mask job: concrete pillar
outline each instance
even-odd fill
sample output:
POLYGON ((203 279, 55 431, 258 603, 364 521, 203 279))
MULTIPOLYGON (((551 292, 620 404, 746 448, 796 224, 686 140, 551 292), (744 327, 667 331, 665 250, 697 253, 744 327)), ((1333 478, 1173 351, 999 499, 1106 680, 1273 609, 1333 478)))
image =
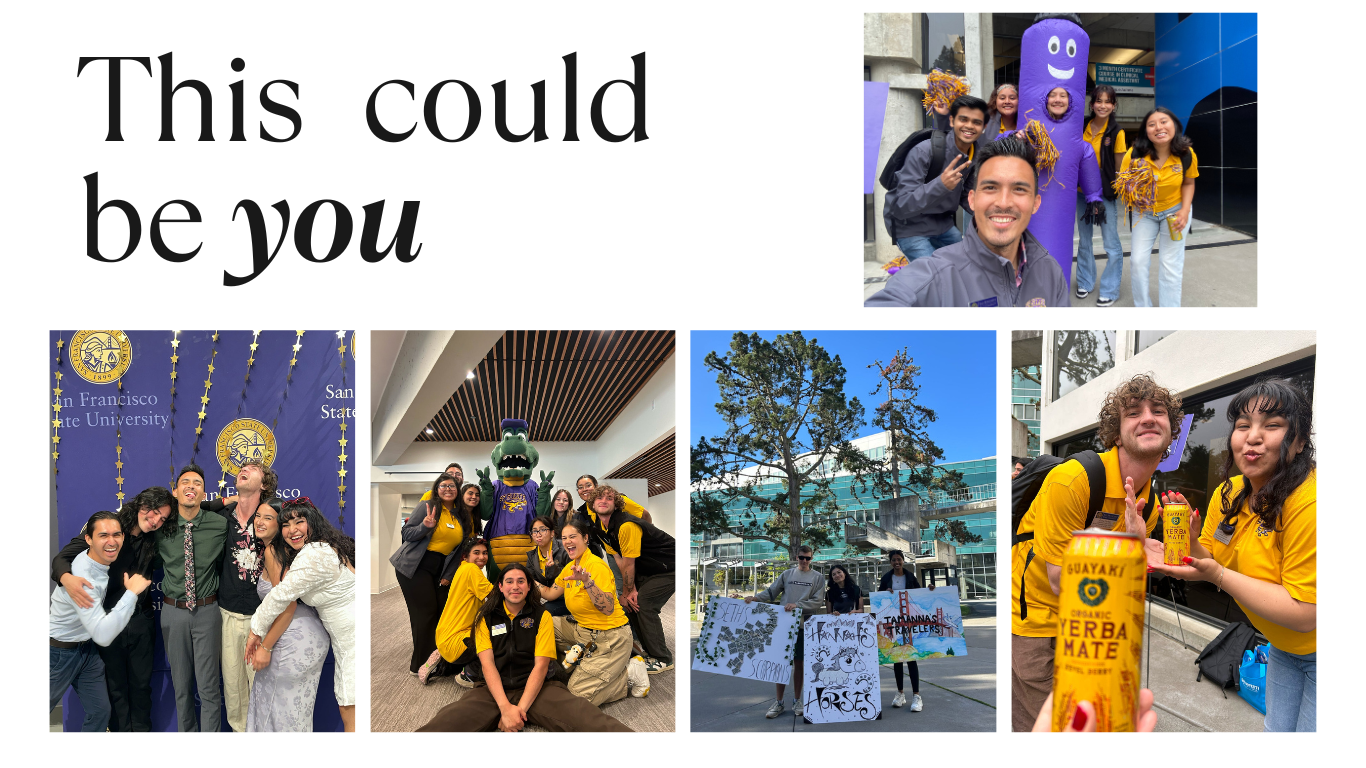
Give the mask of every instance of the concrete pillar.
MULTIPOLYGON (((893 83, 889 91, 876 170, 879 174, 893 152, 906 137, 926 126, 924 113, 920 103, 924 92, 896 86, 898 81, 904 81, 908 76, 920 74, 918 62, 901 59, 883 59, 869 62, 872 81, 893 83)), ((875 261, 885 263, 903 255, 886 231, 883 221, 886 191, 879 184, 875 184, 874 198, 875 214, 875 261)))
POLYGON ((965 18, 965 73, 970 85, 970 94, 986 100, 994 86, 994 54, 992 13, 966 13, 965 18))

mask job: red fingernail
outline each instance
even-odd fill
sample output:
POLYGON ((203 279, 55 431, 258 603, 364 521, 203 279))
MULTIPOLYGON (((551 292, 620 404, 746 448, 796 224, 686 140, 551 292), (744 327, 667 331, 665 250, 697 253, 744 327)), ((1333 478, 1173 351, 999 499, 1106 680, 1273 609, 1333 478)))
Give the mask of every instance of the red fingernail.
POLYGON ((1155 569, 1150 566, 1147 568, 1147 572, 1150 573, 1154 572, 1155 569))
POLYGON ((1189 557, 1184 557, 1183 559, 1183 563, 1190 565, 1194 562, 1193 558, 1189 557))
POLYGON ((1079 707, 1075 711, 1074 717, 1072 722, 1072 726, 1075 731, 1082 731, 1086 725, 1087 719, 1086 713, 1079 707))

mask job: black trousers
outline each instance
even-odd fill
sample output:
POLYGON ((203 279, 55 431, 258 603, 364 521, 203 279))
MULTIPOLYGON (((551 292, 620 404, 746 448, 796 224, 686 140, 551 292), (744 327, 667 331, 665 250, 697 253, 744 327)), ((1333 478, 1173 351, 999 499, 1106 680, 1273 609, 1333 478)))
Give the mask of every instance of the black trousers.
POLYGON ((98 649, 105 668, 105 674, 111 710, 108 726, 110 731, 125 732, 149 732, 151 728, 151 682, 155 637, 155 615, 134 612, 127 625, 109 646, 98 649))
POLYGON ((649 656, 667 663, 673 663, 673 656, 668 647, 660 615, 661 609, 674 593, 675 583, 673 572, 648 576, 637 576, 636 583, 639 612, 626 611, 626 616, 636 637, 649 656))
POLYGON ((410 661, 410 672, 416 673, 436 649, 435 632, 449 593, 449 585, 439 586, 445 556, 433 551, 427 551, 411 579, 397 573, 397 578, 409 612, 413 651, 410 661))
MULTIPOLYGON (((905 662, 910 671, 913 693, 918 693, 919 689, 919 676, 918 663, 915 661, 905 662)), ((902 663, 898 662, 893 665, 896 684, 899 692, 903 691, 903 678, 902 663)))

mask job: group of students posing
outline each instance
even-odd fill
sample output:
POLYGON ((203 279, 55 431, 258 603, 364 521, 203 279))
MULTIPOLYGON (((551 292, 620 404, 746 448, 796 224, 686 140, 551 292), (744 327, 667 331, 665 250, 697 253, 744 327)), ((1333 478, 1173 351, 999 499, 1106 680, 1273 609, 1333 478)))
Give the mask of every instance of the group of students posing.
MULTIPOLYGON (((924 140, 911 148, 885 199, 884 217, 909 265, 889 278, 886 288, 868 300, 867 306, 1070 306, 1071 300, 1064 272, 1048 258, 1069 259, 1072 254, 1051 254, 1025 232, 1030 218, 1039 208, 1039 160, 1019 121, 1019 90, 1010 83, 998 85, 986 101, 968 95, 933 106, 934 130, 949 133, 941 158, 931 158, 933 142, 924 140), (982 174, 988 158, 1020 159, 1029 165, 1028 172, 982 174), (962 207, 966 232, 955 227, 954 214, 962 207), (928 173, 936 159, 943 170, 936 176, 928 173)), ((1131 285, 1135 307, 1152 307, 1149 284, 1150 255, 1155 242, 1159 249, 1158 306, 1180 306, 1185 244, 1190 225, 1198 163, 1190 139, 1183 135, 1181 121, 1164 106, 1149 110, 1140 123, 1142 130, 1130 146, 1112 117, 1117 104, 1114 88, 1101 84, 1092 91, 1083 138, 1091 147, 1082 161, 1098 163, 1103 199, 1092 204, 1077 190, 1078 247, 1074 297, 1081 300, 1097 289, 1092 219, 1099 219, 1107 261, 1099 280, 1097 306, 1111 306, 1119 297, 1124 258, 1118 228, 1121 210, 1115 183, 1117 175, 1142 164, 1151 168, 1157 184, 1150 208, 1134 210, 1131 228, 1131 285)), ((1058 86, 1047 95, 1048 117, 1060 120, 1072 107, 1067 89, 1058 86)))
MULTIPOLYGON (((1164 543, 1151 538, 1161 517, 1160 504, 1188 502, 1175 490, 1157 492, 1155 471, 1178 437, 1182 420, 1181 397, 1141 373, 1107 395, 1100 414, 1098 441, 1109 449, 1097 456, 1106 477, 1102 504, 1091 510, 1094 493, 1085 462, 1096 463, 1096 454, 1074 456, 1048 470, 1015 532, 1012 554, 1012 724, 1015 731, 1049 730, 1063 552, 1093 513, 1093 526, 1143 536, 1150 572, 1188 581, 1206 581, 1230 595, 1269 644, 1265 725, 1266 731, 1315 731, 1316 725, 1316 470, 1310 398, 1288 379, 1261 379, 1232 397, 1225 414, 1230 428, 1216 490, 1211 494, 1204 522, 1192 512, 1189 535, 1191 553, 1183 566, 1164 565, 1164 543)), ((1134 719, 1139 730, 1153 731, 1156 724, 1152 691, 1143 690, 1134 719)), ((1075 730, 1094 730, 1096 720, 1092 703, 1081 703, 1075 730)), ((1017 473, 1016 485, 1033 483, 1029 465, 1017 473)))
MULTIPOLYGON (((799 608, 808 616, 824 608, 827 614, 862 613, 865 608, 865 595, 843 565, 833 563, 825 580, 812 566, 814 551, 810 546, 803 545, 798 548, 797 565, 785 571, 770 585, 754 595, 743 598, 746 603, 757 602, 780 604, 789 612, 799 608)), ((922 588, 913 571, 905 568, 904 554, 899 550, 887 552, 891 569, 880 577, 879 592, 922 588)), ((802 717, 802 699, 801 692, 804 675, 804 633, 798 630, 793 658, 793 694, 792 711, 796 717, 802 717)), ((904 662, 909 671, 912 687, 911 712, 921 712, 922 708, 918 662, 904 662)), ((891 706, 898 708, 905 706, 903 663, 898 661, 893 667, 897 691, 891 706)), ((784 698, 787 684, 777 683, 775 701, 765 713, 765 718, 776 718, 785 711, 784 698)))
POLYGON ((674 593, 674 538, 653 525, 648 511, 618 491, 586 474, 575 485, 583 504, 576 510, 567 489, 555 491, 548 515, 533 517, 529 531, 534 546, 525 553, 526 562, 496 566, 482 532, 479 485, 463 482, 463 469, 453 462, 404 522, 401 545, 391 558, 409 613, 413 644, 409 670, 424 685, 433 677, 448 676, 471 691, 438 712, 420 731, 519 731, 528 723, 553 731, 631 731, 597 707, 626 697, 630 677, 642 696, 648 689, 646 674, 660 674, 674 666, 659 611, 674 593))
POLYGON ((84 711, 82 731, 149 731, 152 727, 151 681, 157 614, 175 693, 178 731, 219 731, 223 712, 219 681, 223 679, 228 725, 235 731, 312 731, 316 695, 329 645, 335 655, 334 691, 345 731, 354 731, 355 675, 354 644, 354 540, 331 525, 306 496, 280 503, 276 473, 259 461, 249 461, 239 469, 233 501, 205 501, 204 470, 187 464, 176 478, 174 493, 160 487, 146 488, 116 513, 97 511, 52 562, 52 579, 57 582, 50 601, 50 709, 56 707, 69 688, 74 688, 84 711), (156 569, 163 569, 161 604, 153 604, 150 588, 156 569))

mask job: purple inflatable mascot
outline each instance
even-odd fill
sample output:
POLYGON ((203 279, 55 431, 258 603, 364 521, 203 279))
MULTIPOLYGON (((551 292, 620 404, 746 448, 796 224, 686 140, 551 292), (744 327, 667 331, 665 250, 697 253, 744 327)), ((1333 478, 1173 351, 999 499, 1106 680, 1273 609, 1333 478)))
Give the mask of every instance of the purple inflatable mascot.
POLYGON ((1019 91, 1020 95, 1018 124, 1022 130, 1029 120, 1039 120, 1046 128, 1059 155, 1052 172, 1040 171, 1041 207, 1031 219, 1028 229, 1057 261, 1070 285, 1078 186, 1089 203, 1102 200, 1100 175, 1091 145, 1082 138, 1085 120, 1085 90, 1089 52, 1089 38, 1075 14, 1040 14, 1022 36, 1019 91), (1058 87, 1066 88, 1070 107, 1060 120, 1055 120, 1047 111, 1048 93, 1058 87))

